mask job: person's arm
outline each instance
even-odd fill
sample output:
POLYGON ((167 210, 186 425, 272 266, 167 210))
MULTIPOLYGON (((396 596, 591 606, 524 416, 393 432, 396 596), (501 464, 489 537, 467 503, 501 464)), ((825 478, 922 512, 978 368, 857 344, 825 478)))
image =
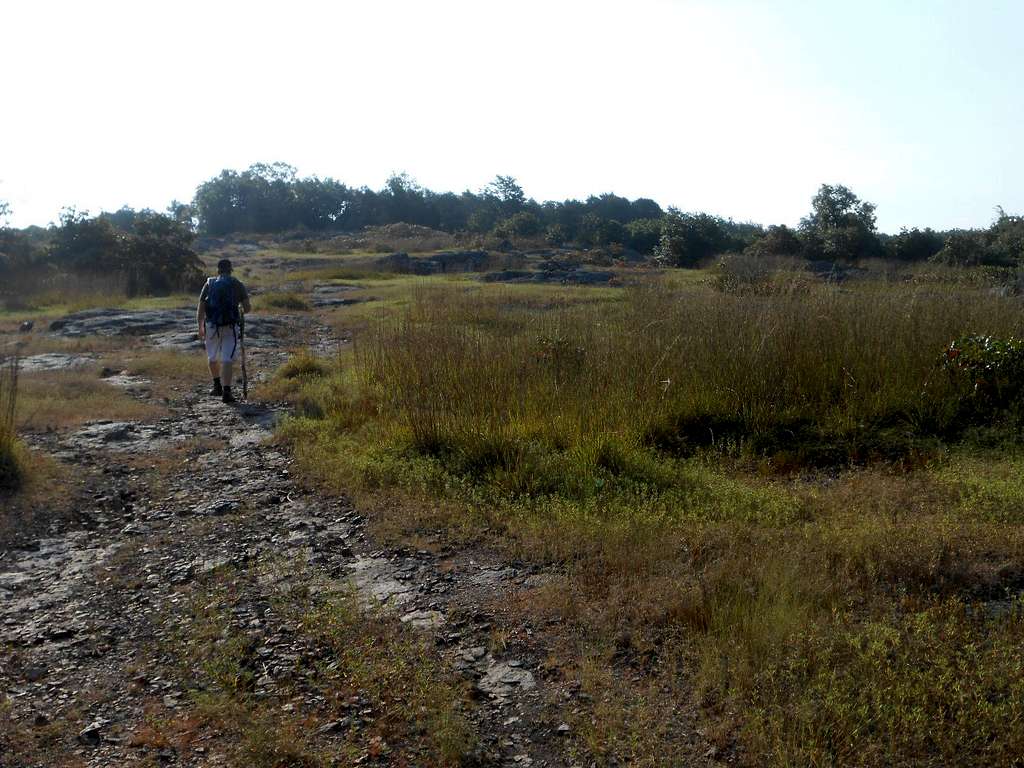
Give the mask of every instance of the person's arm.
POLYGON ((200 340, 205 340, 206 331, 205 328, 205 303, 208 287, 208 283, 204 285, 204 286, 201 292, 197 309, 197 320, 198 336, 200 340))
POLYGON ((240 297, 240 303, 245 313, 251 312, 251 305, 247 291, 244 285, 239 280, 238 284, 240 297))

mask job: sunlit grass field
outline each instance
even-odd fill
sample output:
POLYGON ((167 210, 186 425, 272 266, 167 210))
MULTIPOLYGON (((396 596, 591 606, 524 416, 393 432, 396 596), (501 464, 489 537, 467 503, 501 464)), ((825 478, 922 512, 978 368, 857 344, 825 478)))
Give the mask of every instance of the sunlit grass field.
POLYGON ((521 601, 524 616, 554 622, 564 640, 557 664, 590 696, 572 729, 582 758, 639 765, 671 765, 685 754, 676 714, 691 707, 712 739, 750 765, 1012 765, 1024 751, 1024 672, 1018 653, 1024 634, 1024 485, 1017 410, 982 404, 972 381, 949 371, 942 358, 952 340, 969 334, 1021 335, 1019 301, 963 286, 872 281, 840 286, 821 284, 752 297, 722 294, 702 282, 654 279, 626 289, 569 289, 431 282, 395 288, 389 311, 367 317, 352 354, 326 364, 310 356, 294 357, 270 386, 296 403, 299 415, 285 428, 311 481, 357 493, 393 536, 444 528, 451 537, 487 541, 521 558, 549 564, 561 576, 521 601))

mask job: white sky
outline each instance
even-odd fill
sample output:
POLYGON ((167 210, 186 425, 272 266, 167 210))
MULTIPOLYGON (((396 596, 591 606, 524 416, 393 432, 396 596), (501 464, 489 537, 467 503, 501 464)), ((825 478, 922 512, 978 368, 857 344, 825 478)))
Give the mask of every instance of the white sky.
POLYGON ((405 171, 435 191, 478 189, 499 173, 517 176, 528 195, 543 200, 610 192, 762 223, 797 223, 820 183, 843 183, 878 206, 879 228, 985 226, 999 204, 1011 212, 1024 212, 1023 2, 1018 0, 714 1, 439 0, 354 2, 114 1, 0 0, 0 198, 12 203, 14 225, 47 224, 66 204, 96 212, 126 205, 163 209, 171 199, 190 200, 197 184, 224 169, 282 160, 310 173, 379 189, 391 171, 405 171))

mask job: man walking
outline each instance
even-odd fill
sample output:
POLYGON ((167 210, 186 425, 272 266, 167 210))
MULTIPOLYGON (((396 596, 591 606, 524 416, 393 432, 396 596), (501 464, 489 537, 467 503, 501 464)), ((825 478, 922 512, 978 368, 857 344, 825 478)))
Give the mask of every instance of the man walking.
POLYGON ((229 259, 223 259, 218 262, 218 277, 207 279, 200 296, 197 311, 198 337, 205 342, 213 384, 211 395, 221 397, 224 403, 236 403, 232 393, 232 367, 240 352, 241 337, 239 304, 246 314, 251 308, 247 292, 243 284, 231 275, 232 265, 229 259))

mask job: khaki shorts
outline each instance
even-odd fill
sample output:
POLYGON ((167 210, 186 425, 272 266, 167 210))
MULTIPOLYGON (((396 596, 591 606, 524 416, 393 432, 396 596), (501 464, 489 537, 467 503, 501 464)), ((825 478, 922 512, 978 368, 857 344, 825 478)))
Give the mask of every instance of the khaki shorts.
POLYGON ((208 358, 211 362, 232 362, 236 360, 240 352, 239 329, 238 325, 217 326, 207 323, 205 344, 208 358))

